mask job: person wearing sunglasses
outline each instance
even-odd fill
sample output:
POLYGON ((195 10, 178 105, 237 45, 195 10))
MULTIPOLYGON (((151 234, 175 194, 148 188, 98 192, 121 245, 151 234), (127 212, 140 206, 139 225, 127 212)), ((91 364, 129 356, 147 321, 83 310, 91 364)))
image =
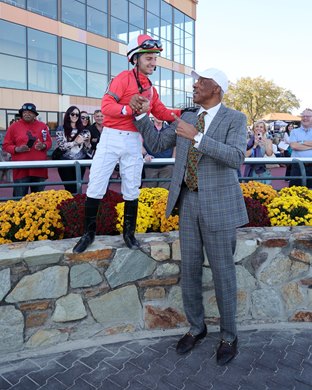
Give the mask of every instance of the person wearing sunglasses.
MULTIPOLYGON (((56 136, 57 148, 59 152, 59 156, 58 159, 73 160, 77 160, 88 159, 92 157, 92 151, 90 139, 92 138, 89 130, 84 128, 81 118, 81 113, 78 107, 72 106, 67 109, 64 116, 63 126, 58 127, 56 131, 56 136)), ((76 174, 75 167, 59 167, 58 170, 59 176, 63 182, 76 180, 76 174)), ((68 184, 64 183, 64 188, 71 193, 76 193, 77 191, 76 184, 68 184)), ((81 177, 83 178, 86 168, 87 167, 81 167, 81 177)))
POLYGON ((85 111, 81 111, 81 120, 84 128, 89 128, 90 125, 91 127, 91 123, 89 114, 85 111))
MULTIPOLYGON (((36 119, 39 114, 34 103, 25 103, 19 111, 20 119, 16 121, 9 126, 4 139, 3 146, 3 150, 11 155, 12 161, 42 161, 47 160, 47 151, 52 147, 52 142, 48 126, 44 123, 36 119)), ((43 191, 45 187, 43 184, 37 185, 21 185, 25 183, 40 183, 45 181, 48 177, 48 168, 19 168, 13 170, 13 182, 21 184, 13 188, 13 196, 21 198, 27 194, 29 189, 33 192, 43 191)))
POLYGON ((105 124, 101 136, 91 167, 85 207, 85 232, 72 251, 76 253, 81 253, 94 241, 96 229, 96 217, 99 203, 107 191, 108 183, 116 165, 119 164, 122 182, 121 189, 125 201, 124 212, 123 237, 127 247, 131 249, 139 249, 139 244, 134 235, 136 228, 136 220, 137 216, 139 191, 143 166, 142 145, 142 139, 133 122, 133 116, 138 113, 134 108, 134 104, 140 108, 143 104, 153 116, 169 122, 173 120, 172 113, 180 116, 181 111, 168 109, 162 103, 156 90, 149 78, 153 73, 156 67, 157 57, 163 49, 161 42, 145 34, 141 34, 128 43, 127 55, 129 62, 135 67, 131 70, 126 70, 117 75, 110 83, 102 99, 101 111, 105 117, 105 124), (142 97, 142 102, 138 99, 142 97))

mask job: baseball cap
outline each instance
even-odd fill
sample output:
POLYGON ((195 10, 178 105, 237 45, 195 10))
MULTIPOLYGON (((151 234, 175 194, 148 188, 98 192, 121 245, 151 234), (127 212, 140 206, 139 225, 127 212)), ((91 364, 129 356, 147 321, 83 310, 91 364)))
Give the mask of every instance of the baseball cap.
POLYGON ((228 89, 228 79, 224 72, 215 68, 209 68, 209 69, 199 72, 194 70, 191 72, 191 76, 196 80, 200 77, 206 78, 209 79, 213 79, 221 88, 224 93, 226 93, 228 89))
POLYGON ((24 103, 20 110, 19 109, 19 114, 22 116, 23 111, 30 111, 36 114, 37 117, 39 114, 36 109, 36 106, 32 103, 24 103))

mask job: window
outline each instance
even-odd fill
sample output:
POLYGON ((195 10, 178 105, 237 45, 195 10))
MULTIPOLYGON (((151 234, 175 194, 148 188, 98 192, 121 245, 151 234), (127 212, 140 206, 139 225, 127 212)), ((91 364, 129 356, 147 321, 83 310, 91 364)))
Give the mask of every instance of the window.
POLYGON ((107 74, 108 72, 108 52, 105 50, 101 49, 91 46, 87 46, 87 67, 88 71, 92 71, 94 72, 107 74))
POLYGON ((36 61, 28 60, 28 90, 42 91, 56 93, 57 91, 57 83, 58 77, 57 65, 36 61))
POLYGON ((107 75, 89 72, 87 72, 87 96, 97 98, 102 98, 103 95, 106 90, 108 81, 108 77, 107 75))
POLYGON ((26 69, 26 59, 0 54, 0 86, 3 87, 10 88, 25 89, 27 88, 26 69))
POLYGON ((172 26, 166 21, 161 19, 160 37, 162 42, 163 48, 163 52, 162 50, 161 56, 166 58, 170 60, 172 59, 172 26))
POLYGON ((130 41, 135 38, 139 35, 144 33, 143 29, 137 29, 139 28, 135 26, 129 25, 129 41, 130 41))
POLYGON ((57 0, 27 0, 27 8, 28 10, 42 15, 48 17, 55 19, 57 19, 57 0))
POLYGON ((175 8, 173 12, 174 20, 174 35, 173 39, 174 43, 174 61, 184 64, 190 67, 194 67, 194 20, 190 18, 175 8))
POLYGON ((161 18, 165 20, 171 24, 172 24, 172 6, 168 4, 168 3, 163 0, 162 0, 161 5, 161 18))
POLYGON ((169 107, 173 107, 173 101, 172 96, 173 98, 172 89, 172 71, 168 69, 162 68, 161 67, 161 72, 160 85, 161 83, 160 90, 160 96, 161 100, 165 105, 169 107))
POLYGON ((160 34, 160 18, 157 16, 151 13, 147 12, 147 33, 153 36, 154 37, 158 37, 160 34))
POLYGON ((122 41, 120 42, 128 43, 128 23, 113 17, 111 17, 111 38, 115 40, 122 41))
POLYGON ((84 29, 86 28, 86 6, 80 2, 75 0, 65 0, 67 1, 62 1, 62 21, 65 23, 84 29))
POLYGON ((54 112, 47 112, 47 118, 45 123, 47 124, 50 130, 53 130, 57 128, 58 124, 58 113, 54 112))
POLYGON ((128 69, 128 60, 126 56, 120 55, 112 52, 111 55, 111 77, 113 77, 117 75, 121 72, 128 69))
POLYGON ((152 75, 149 76, 149 78, 154 86, 157 88, 160 84, 160 69, 162 69, 158 66, 157 66, 155 71, 154 71, 152 75))
POLYGON ((142 29, 144 29, 144 9, 130 3, 129 6, 129 20, 130 24, 134 25, 142 29))
POLYGON ((194 26, 195 28, 194 20, 189 17, 186 14, 185 16, 185 31, 190 34, 193 35, 194 35, 194 26))
POLYGON ((143 8, 144 6, 144 0, 130 0, 130 4, 131 3, 135 4, 143 8))
POLYGON ((96 9, 91 7, 87 7, 87 30, 96 34, 101 35, 106 37, 107 35, 107 14, 96 9))
POLYGON ((0 37, 1 35, 0 44, 0 52, 17 56, 24 57, 26 56, 26 27, 22 26, 2 20, 0 20, 0 37))
POLYGON ((28 29, 28 57, 34 60, 38 60, 51 63, 57 64, 57 40, 56 36, 47 33, 32 29, 28 29))
POLYGON ((86 96, 86 45, 73 41, 62 38, 62 93, 70 95, 86 96))
POLYGON ((87 0, 87 5, 92 7, 100 11, 107 13, 107 0, 87 0))
POLYGON ((184 51, 183 47, 176 45, 174 45, 174 61, 180 63, 184 63, 184 51))
POLYGON ((9 3, 8 4, 16 6, 21 8, 25 8, 26 4, 26 0, 1 0, 5 3, 9 3))
POLYGON ((183 73, 175 72, 174 73, 174 78, 173 76, 174 84, 174 107, 181 107, 185 105, 185 95, 184 91, 185 87, 184 82, 185 77, 183 73))
POLYGON ((107 86, 108 78, 108 52, 105 50, 99 49, 91 46, 87 46, 87 96, 91 97, 100 98, 102 97, 107 86))
POLYGON ((63 94, 71 95, 86 96, 86 72, 81 70, 65 67, 63 65, 62 70, 62 90, 63 94))
POLYGON ((124 0, 115 0, 111 2, 111 38, 128 44, 128 1, 124 0))
POLYGON ((156 15, 160 15, 160 0, 147 0, 147 10, 156 15))
POLYGON ((81 43, 70 40, 63 38, 62 41, 62 64, 70 67, 82 69, 86 69, 86 52, 85 45, 81 43))
POLYGON ((174 8, 174 25, 180 28, 180 29, 184 29, 184 14, 180 11, 178 9, 174 8))
POLYGON ((111 1, 111 15, 115 17, 124 21, 128 21, 128 1, 124 0, 115 0, 111 1))

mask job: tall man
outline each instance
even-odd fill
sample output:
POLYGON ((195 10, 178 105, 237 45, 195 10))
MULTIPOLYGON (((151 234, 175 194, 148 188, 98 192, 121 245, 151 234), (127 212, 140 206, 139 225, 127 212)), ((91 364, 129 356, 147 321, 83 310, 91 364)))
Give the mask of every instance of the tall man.
MULTIPOLYGON (((312 109, 308 108, 303 111, 301 115, 301 126, 292 130, 290 134, 289 142, 292 150, 291 157, 312 157, 312 109)), ((301 176, 300 168, 298 164, 292 164, 291 169, 291 176, 301 176)), ((310 163, 305 164, 306 172, 307 176, 312 176, 312 164, 310 163)), ((291 179, 289 186, 298 186, 302 185, 300 179, 291 179)), ((312 179, 307 179, 307 187, 312 189, 312 179)))
POLYGON ((125 201, 123 235, 126 245, 131 249, 139 249, 139 244, 134 235, 136 227, 136 222, 138 207, 139 188, 141 184, 141 179, 143 164, 141 137, 133 123, 133 117, 134 113, 132 99, 139 95, 147 101, 148 111, 160 119, 168 121, 173 121, 172 112, 180 115, 180 110, 168 110, 160 100, 157 92, 148 77, 153 73, 156 67, 157 57, 162 50, 161 42, 148 35, 141 35, 129 42, 127 55, 130 63, 135 67, 131 70, 123 71, 112 80, 102 100, 102 112, 105 117, 105 124, 91 167, 85 209, 85 233, 72 250, 76 253, 82 253, 94 240, 96 229, 96 217, 99 203, 105 194, 108 186, 109 180, 117 163, 119 164, 122 183, 121 190, 125 201))
POLYGON ((236 310, 236 296, 237 292, 235 267, 233 259, 236 243, 236 228, 247 223, 248 218, 242 193, 238 182, 237 171, 244 161, 247 133, 245 116, 241 113, 228 108, 221 103, 223 94, 227 91, 228 83, 226 75, 219 70, 212 68, 202 72, 193 71, 192 75, 196 80, 193 86, 193 101, 200 106, 199 110, 186 112, 166 129, 161 132, 155 132, 147 115, 136 117, 136 125, 150 149, 156 152, 176 146, 176 157, 167 206, 167 218, 175 207, 179 206, 180 225, 181 265, 181 285, 185 312, 191 328, 179 341, 176 348, 177 353, 182 354, 191 350, 199 340, 206 336, 207 330, 204 320, 204 309, 202 299, 202 268, 204 260, 203 246, 206 251, 212 272, 220 318, 221 339, 217 352, 217 364, 222 365, 227 363, 235 356, 237 349, 237 332, 235 320, 236 310))
MULTIPOLYGON (((11 154, 12 161, 36 161, 47 160, 47 151, 51 148, 52 144, 48 126, 44 123, 36 119, 38 113, 36 107, 33 103, 25 103, 19 111, 21 118, 13 123, 8 129, 5 136, 2 149, 11 154)), ((13 194, 14 197, 24 197, 28 192, 29 186, 21 183, 40 183, 45 181, 48 176, 48 172, 47 168, 19 168, 13 170, 13 182, 21 184, 20 186, 14 187, 13 194)), ((31 192, 43 191, 45 187, 43 184, 38 186, 30 186, 31 192)))

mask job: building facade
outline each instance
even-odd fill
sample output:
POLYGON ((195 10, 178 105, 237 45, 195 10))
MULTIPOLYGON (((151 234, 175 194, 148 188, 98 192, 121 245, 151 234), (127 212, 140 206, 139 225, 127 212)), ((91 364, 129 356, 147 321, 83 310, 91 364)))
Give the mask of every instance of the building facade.
POLYGON ((70 105, 75 105, 92 114, 94 110, 100 108, 101 100, 110 79, 122 71, 132 66, 127 62, 126 49, 128 41, 140 33, 146 33, 161 40, 164 48, 156 70, 151 78, 159 93, 162 101, 169 107, 180 107, 190 104, 192 100, 192 80, 189 75, 195 61, 195 25, 197 0, 1 0, 0 8, 0 130, 4 131, 15 117, 22 104, 26 102, 35 102, 41 118, 53 130, 62 120, 62 115, 70 105))

